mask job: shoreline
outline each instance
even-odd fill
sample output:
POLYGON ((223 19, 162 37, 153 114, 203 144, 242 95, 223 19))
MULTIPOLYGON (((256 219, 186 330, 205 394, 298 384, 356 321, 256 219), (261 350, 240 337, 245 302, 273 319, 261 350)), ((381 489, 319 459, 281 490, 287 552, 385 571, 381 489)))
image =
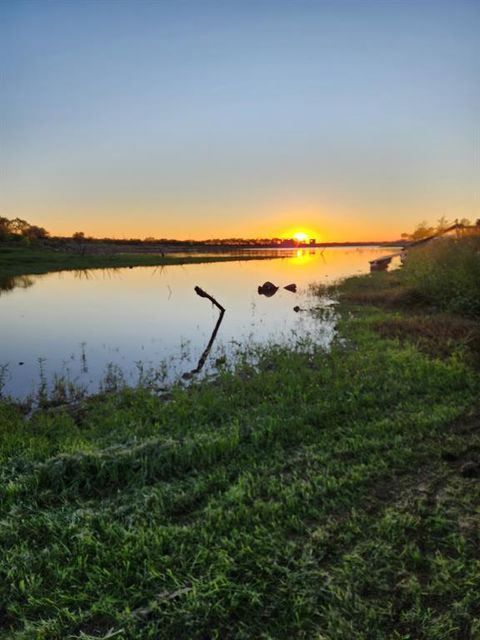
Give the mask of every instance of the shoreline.
POLYGON ((127 268, 139 267, 170 266, 238 261, 265 260, 279 258, 283 256, 257 256, 247 255, 225 256, 208 255, 198 256, 184 256, 153 254, 120 254, 88 254, 82 255, 65 252, 49 251, 42 249, 4 249, 0 248, 0 278, 35 275, 64 271, 78 270, 127 268))
POLYGON ((256 368, 240 360, 234 372, 223 371, 215 381, 195 381, 187 389, 175 384, 165 399, 143 389, 127 389, 87 400, 74 410, 39 410, 26 420, 15 407, 0 402, 2 482, 0 490, 2 596, 5 632, 11 639, 27 635, 59 640, 70 635, 176 638, 228 637, 227 629, 242 627, 245 637, 315 637, 319 631, 328 638, 389 637, 393 627, 412 637, 460 637, 475 630, 479 581, 477 536, 480 463, 474 455, 480 445, 480 374, 470 356, 472 326, 463 318, 434 311, 420 298, 414 300, 400 273, 353 277, 339 286, 339 338, 328 352, 318 346, 309 350, 265 347, 256 368))
POLYGON ((89 252, 85 253, 39 247, 20 247, 10 244, 0 244, 0 279, 21 276, 37 275, 52 272, 75 270, 127 268, 146 266, 171 266, 234 261, 267 260, 290 257, 291 252, 324 249, 384 248, 397 245, 357 244, 332 244, 292 247, 246 247, 228 246, 188 248, 180 247, 174 250, 170 248, 164 252, 159 249, 155 252, 140 253, 137 249, 128 251, 123 246, 123 252, 115 250, 101 253, 89 252), (218 255, 229 253, 233 255, 218 255))

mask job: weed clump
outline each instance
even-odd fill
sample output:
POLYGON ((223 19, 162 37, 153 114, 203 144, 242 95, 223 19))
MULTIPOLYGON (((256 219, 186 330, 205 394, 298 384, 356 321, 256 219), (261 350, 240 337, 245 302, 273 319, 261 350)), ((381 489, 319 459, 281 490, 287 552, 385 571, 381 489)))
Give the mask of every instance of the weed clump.
POLYGON ((477 317, 480 316, 480 237, 471 237, 457 240, 451 239, 439 239, 424 246, 410 251, 405 267, 402 273, 402 279, 406 286, 411 287, 432 304, 443 310, 477 317))
POLYGON ((425 245, 409 250, 406 263, 403 268, 387 272, 380 272, 348 278, 339 285, 336 291, 344 302, 355 305, 371 305, 385 308, 411 311, 412 309, 449 312, 472 317, 480 317, 480 237, 473 236, 456 240, 451 238, 437 239, 425 245))

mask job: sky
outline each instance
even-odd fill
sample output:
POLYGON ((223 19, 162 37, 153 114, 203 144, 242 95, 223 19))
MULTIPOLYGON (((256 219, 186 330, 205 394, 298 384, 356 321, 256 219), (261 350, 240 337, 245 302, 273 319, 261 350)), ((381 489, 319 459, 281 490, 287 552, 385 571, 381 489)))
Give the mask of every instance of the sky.
POLYGON ((395 239, 423 220, 480 217, 480 0, 93 0, 0 0, 0 216, 20 217, 60 235, 81 231, 94 236, 191 238, 288 236, 300 229, 323 241, 395 239))

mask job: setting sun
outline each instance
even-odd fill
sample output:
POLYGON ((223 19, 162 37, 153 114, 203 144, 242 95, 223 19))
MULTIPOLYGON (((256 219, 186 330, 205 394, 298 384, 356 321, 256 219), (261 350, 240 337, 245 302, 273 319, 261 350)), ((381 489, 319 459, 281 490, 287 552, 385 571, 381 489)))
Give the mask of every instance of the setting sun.
POLYGON ((294 233, 293 238, 299 242, 307 242, 309 238, 309 237, 306 233, 302 231, 297 231, 299 232, 294 233))
POLYGON ((311 242, 317 242, 326 240, 323 235, 314 224, 310 224, 309 221, 305 221, 300 228, 300 226, 292 226, 283 229, 279 235, 282 238, 288 240, 294 240, 295 242, 307 244, 311 242))

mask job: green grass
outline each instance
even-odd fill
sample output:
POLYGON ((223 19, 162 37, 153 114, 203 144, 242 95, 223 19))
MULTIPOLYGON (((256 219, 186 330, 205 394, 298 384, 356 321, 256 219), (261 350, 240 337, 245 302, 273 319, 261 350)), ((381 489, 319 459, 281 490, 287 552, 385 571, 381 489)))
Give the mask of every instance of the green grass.
POLYGON ((0 243, 0 278, 6 278, 23 275, 37 274, 65 270, 103 268, 113 268, 143 266, 163 266, 184 264, 217 262, 237 260, 268 259, 268 257, 250 256, 217 256, 213 254, 209 256, 173 256, 175 255, 118 253, 112 254, 78 254, 62 251, 55 251, 41 248, 17 247, 0 243))
MULTIPOLYGON (((405 267, 391 272, 380 272, 348 278, 330 292, 339 296, 344 306, 363 315, 372 313, 372 309, 377 309, 377 317, 372 320, 371 327, 384 337, 397 339, 414 345, 419 349, 433 356, 443 356, 461 350, 473 366, 480 368, 480 326, 477 319, 480 313, 480 238, 474 236, 457 240, 445 239, 411 250, 405 267)), ((319 293, 326 288, 320 286, 319 293)))
POLYGON ((401 309, 411 312, 412 308, 419 308, 422 314, 427 307, 432 312, 444 312, 476 318, 480 317, 480 237, 475 236, 458 240, 449 239, 437 240, 409 251, 406 265, 401 269, 390 272, 378 272, 365 276, 357 276, 349 278, 341 284, 340 291, 343 300, 354 305, 371 305, 391 309, 401 309))
POLYGON ((342 338, 329 354, 318 348, 291 350, 271 347, 263 351, 258 369, 240 363, 235 373, 223 373, 215 383, 198 383, 190 389, 174 388, 170 401, 160 400, 144 390, 130 390, 90 400, 80 411, 41 411, 26 420, 14 406, 1 404, 0 565, 0 637, 18 639, 117 638, 203 638, 431 639, 474 638, 479 632, 480 565, 478 556, 479 486, 474 459, 480 445, 478 406, 479 378, 458 352, 441 359, 430 357, 409 344, 380 337, 372 327, 375 313, 342 322, 342 338))
POLYGON ((455 241, 451 239, 438 240, 410 252, 403 275, 405 283, 414 289, 425 298, 442 309, 457 313, 467 314, 471 316, 480 316, 480 237, 476 236, 455 241))

